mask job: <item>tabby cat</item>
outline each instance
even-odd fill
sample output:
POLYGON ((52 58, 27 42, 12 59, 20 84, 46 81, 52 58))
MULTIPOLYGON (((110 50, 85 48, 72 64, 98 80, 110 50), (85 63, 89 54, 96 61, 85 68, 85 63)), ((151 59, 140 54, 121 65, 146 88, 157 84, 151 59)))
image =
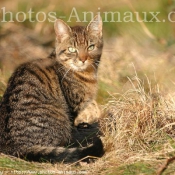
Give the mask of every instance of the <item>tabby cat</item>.
POLYGON ((82 147, 70 148, 66 147, 72 138, 71 135, 74 121, 78 114, 95 98, 97 89, 97 72, 103 47, 102 32, 102 19, 97 15, 86 27, 81 26, 69 27, 64 21, 57 19, 54 26, 56 34, 56 46, 54 51, 48 58, 31 61, 23 64, 18 67, 9 80, 8 85, 1 102, 0 107, 0 152, 34 161, 47 160, 53 162, 74 162, 89 155, 101 157, 103 153, 103 145, 100 138, 96 139, 93 144, 86 147, 82 147))

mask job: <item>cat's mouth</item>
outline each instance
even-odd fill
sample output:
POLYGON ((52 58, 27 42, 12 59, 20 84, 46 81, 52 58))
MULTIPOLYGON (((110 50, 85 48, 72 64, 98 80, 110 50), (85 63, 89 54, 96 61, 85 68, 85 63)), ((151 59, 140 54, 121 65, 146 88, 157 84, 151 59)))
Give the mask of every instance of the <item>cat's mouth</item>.
POLYGON ((73 70, 78 71, 82 71, 86 69, 87 69, 88 65, 88 61, 86 60, 85 62, 79 61, 74 61, 73 63, 72 61, 70 65, 73 70))

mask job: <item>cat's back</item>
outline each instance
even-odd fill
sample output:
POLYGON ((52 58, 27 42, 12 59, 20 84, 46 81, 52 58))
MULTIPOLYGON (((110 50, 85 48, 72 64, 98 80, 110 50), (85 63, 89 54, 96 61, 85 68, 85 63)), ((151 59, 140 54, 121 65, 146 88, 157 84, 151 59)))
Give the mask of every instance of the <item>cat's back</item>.
MULTIPOLYGON (((5 94, 4 98, 8 98, 6 97, 11 96, 14 94, 18 95, 18 96, 23 94, 20 93, 26 94, 26 95, 31 93, 28 92, 33 92, 37 93, 36 89, 41 89, 46 92, 51 94, 55 92, 53 91, 56 89, 58 89, 58 79, 55 73, 55 71, 53 67, 53 61, 48 59, 39 59, 37 60, 25 63, 19 66, 14 72, 9 80, 5 94)), ((4 100, 3 98, 2 101, 4 100)))
POLYGON ((19 107, 20 109, 19 115, 23 111, 21 110, 26 108, 33 107, 36 105, 49 104, 51 104, 57 101, 57 103, 63 103, 64 100, 59 81, 59 77, 56 73, 54 67, 54 61, 50 59, 39 59, 37 60, 25 63, 19 66, 12 75, 8 83, 7 88, 1 101, 0 115, 4 112, 2 111, 3 106, 6 106, 7 112, 10 113, 16 111, 17 111, 19 107))
MULTIPOLYGON (((69 137, 70 127, 68 122, 67 127, 64 127, 63 121, 64 122, 68 121, 67 113, 68 109, 61 90, 59 83, 59 79, 55 72, 54 68, 54 64, 52 60, 46 59, 39 59, 31 62, 25 63, 18 67, 9 80, 8 85, 1 102, 0 107, 0 130, 1 134, 0 138, 2 144, 8 140, 10 145, 12 145, 12 142, 17 143, 23 144, 28 141, 30 147, 34 139, 38 139, 41 144, 42 142, 41 134, 45 133, 46 137, 50 137, 50 142, 52 142, 52 145, 59 143, 61 141, 53 141, 55 136, 59 139, 60 135, 60 131, 64 128, 66 135, 60 137, 67 141, 69 137), (62 117, 57 117, 60 113, 62 117), (35 136, 32 136, 34 131, 35 131, 35 136), (58 125, 60 128, 58 132, 58 125), (21 141, 18 141, 20 137, 21 141)), ((46 145, 51 143, 47 142, 46 145)))

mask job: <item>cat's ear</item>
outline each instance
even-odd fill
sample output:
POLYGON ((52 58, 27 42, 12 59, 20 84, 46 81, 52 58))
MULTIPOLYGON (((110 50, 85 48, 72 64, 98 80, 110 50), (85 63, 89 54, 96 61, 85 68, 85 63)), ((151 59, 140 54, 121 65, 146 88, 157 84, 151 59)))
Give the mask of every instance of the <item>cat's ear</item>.
POLYGON ((101 15, 96 15, 98 16, 95 16, 93 20, 88 24, 87 29, 87 30, 90 34, 95 35, 99 37, 103 36, 102 35, 102 20, 100 16, 101 15))
POLYGON ((54 29, 55 29, 56 36, 59 42, 62 42, 63 41, 70 36, 71 32, 71 28, 63 21, 59 19, 57 19, 54 25, 54 29))

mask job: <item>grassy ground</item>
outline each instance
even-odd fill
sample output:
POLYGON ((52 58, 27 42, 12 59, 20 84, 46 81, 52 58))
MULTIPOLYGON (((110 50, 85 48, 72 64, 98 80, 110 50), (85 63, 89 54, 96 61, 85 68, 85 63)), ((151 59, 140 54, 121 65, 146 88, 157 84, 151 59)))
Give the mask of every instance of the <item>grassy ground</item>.
MULTIPOLYGON (((0 173, 9 174, 97 174, 124 175, 136 175, 143 174, 148 175, 161 174, 168 175, 175 174, 175 95, 174 91, 175 81, 174 74, 175 76, 174 23, 167 22, 141 24, 136 22, 132 23, 112 23, 108 22, 104 23, 104 40, 105 44, 101 63, 99 71, 99 88, 97 100, 101 107, 103 114, 101 120, 101 127, 104 134, 102 138, 106 151, 105 155, 94 163, 90 164, 79 163, 70 165, 58 164, 53 165, 49 163, 31 163, 12 157, 0 154, 0 173)), ((7 85, 7 81, 16 66, 24 61, 39 57, 44 57, 51 51, 54 44, 54 38, 53 23, 47 21, 40 23, 36 22, 32 23, 27 20, 21 23, 16 22, 12 23, 4 22, 0 24, 0 92, 0 96, 2 96, 7 85)), ((27 2, 27 1, 18 0, 16 1, 2 1, 1 6, 13 12, 13 15, 20 11, 27 13, 31 7, 35 11, 33 18, 34 20, 38 11, 50 12, 48 11, 56 11, 58 16, 66 15, 66 20, 68 20, 72 7, 76 7, 81 19, 83 11, 90 11, 97 12, 99 6, 102 12, 106 11, 119 11, 123 13, 126 11, 161 11, 160 19, 167 19, 167 15, 174 7, 174 1, 166 1, 162 0, 148 3, 146 0, 136 1, 111 1, 107 3, 105 0, 92 2, 88 1, 75 2, 73 1, 44 1, 40 0, 27 2)), ((8 15, 6 20, 11 19, 8 15)), ((152 18, 149 15, 147 19, 152 18)), ((71 24, 76 23, 73 20, 71 24)), ((0 13, 1 19, 3 14, 0 13)))

